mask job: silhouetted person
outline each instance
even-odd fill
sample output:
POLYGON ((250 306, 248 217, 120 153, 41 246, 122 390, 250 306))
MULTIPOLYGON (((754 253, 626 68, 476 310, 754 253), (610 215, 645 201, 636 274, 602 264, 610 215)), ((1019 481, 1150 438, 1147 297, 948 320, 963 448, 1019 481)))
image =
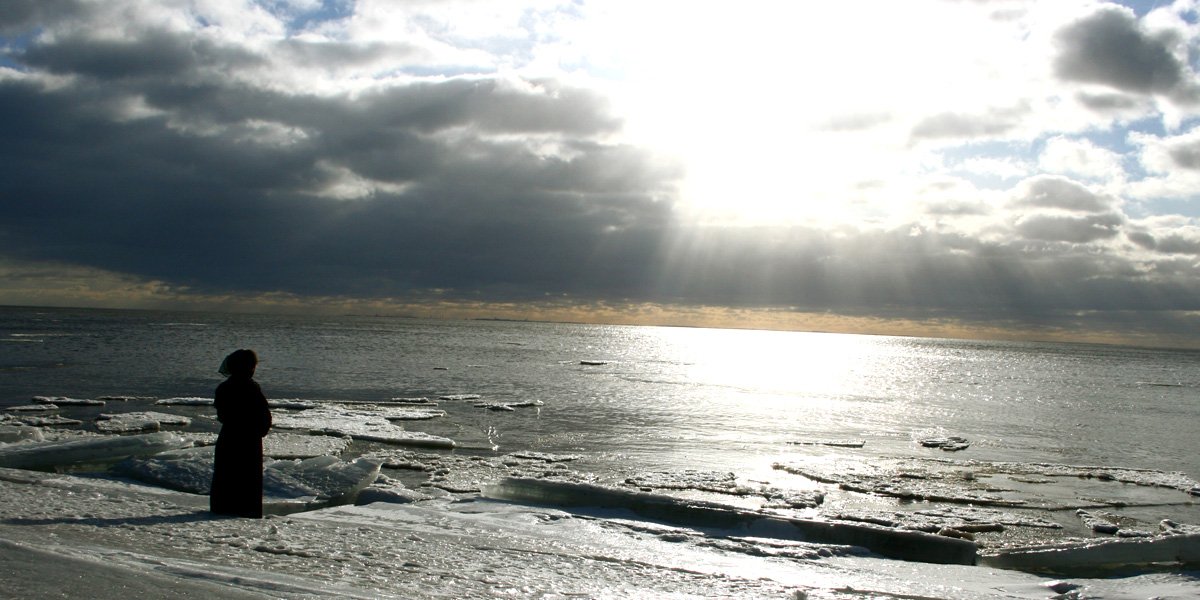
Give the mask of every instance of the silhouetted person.
POLYGON ((232 353, 223 361, 219 372, 229 378, 215 390, 215 406, 218 419, 222 424, 215 448, 215 466, 210 495, 211 512, 253 518, 262 518, 263 449, 262 439, 270 429, 272 421, 266 399, 258 383, 252 379, 257 365, 257 357, 253 351, 242 349, 232 353))

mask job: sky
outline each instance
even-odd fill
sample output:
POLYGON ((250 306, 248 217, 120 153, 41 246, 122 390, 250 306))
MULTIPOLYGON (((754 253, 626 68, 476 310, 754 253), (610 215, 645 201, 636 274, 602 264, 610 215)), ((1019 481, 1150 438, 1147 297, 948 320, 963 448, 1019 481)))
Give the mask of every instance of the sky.
POLYGON ((698 3, 694 2, 442 0, 0 0, 0 304, 525 319, 809 330, 1200 347, 1200 8, 1194 0, 1125 2, 1002 0, 698 3))

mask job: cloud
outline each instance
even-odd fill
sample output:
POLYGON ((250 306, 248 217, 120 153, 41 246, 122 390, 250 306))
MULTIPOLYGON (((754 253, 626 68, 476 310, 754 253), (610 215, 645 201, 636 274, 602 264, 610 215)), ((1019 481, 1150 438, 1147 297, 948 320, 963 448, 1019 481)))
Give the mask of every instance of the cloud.
POLYGON ((1117 198, 1101 193, 1096 192, 1079 183, 1064 177, 1049 175, 1040 175, 1023 181, 1016 187, 1013 205, 1024 207, 1059 209, 1066 211, 1096 213, 1110 210, 1120 203, 1117 198))
POLYGON ((1122 156, 1108 149, 1098 147, 1087 139, 1072 140, 1062 136, 1056 136, 1048 141, 1039 158, 1039 164, 1046 172, 1073 175, 1094 180, 1123 181, 1126 177, 1122 156))
MULTIPOLYGON (((824 315, 819 322, 931 324, 935 331, 1053 331, 1073 326, 1099 327, 1106 313, 1123 327, 1180 332, 1176 311, 1200 310, 1194 219, 1130 218, 1165 188, 1184 193, 1200 174, 1200 146, 1188 128, 1128 137, 1148 177, 1124 171, 1135 161, 1087 140, 1113 139, 1113 123, 1160 116, 1157 96, 1181 97, 1193 75, 1178 59, 1174 30, 1104 6, 1063 27, 1018 2, 1002 18, 981 3, 885 4, 896 20, 913 10, 923 37, 908 49, 906 28, 863 24, 897 50, 894 56, 840 30, 800 41, 798 49, 832 51, 821 64, 798 65, 796 50, 752 28, 762 14, 737 16, 747 43, 714 44, 708 29, 688 31, 686 42, 638 63, 668 67, 649 93, 630 93, 622 76, 638 69, 597 51, 615 43, 582 21, 603 11, 593 6, 361 2, 334 12, 313 4, 111 2, 20 2, 0 16, 8 68, 0 69, 0 199, 0 259, 23 266, 20 288, 0 286, 0 298, 37 298, 37 278, 58 298, 87 287, 81 298, 138 306, 228 304, 240 307, 424 307, 430 314, 481 315, 492 306, 529 314, 676 314, 717 314, 824 315), (1128 64, 1094 59, 1130 42, 1141 57, 1128 64), (1050 55, 1035 40, 1061 30, 1050 55), (660 131, 645 125, 657 114, 673 126, 660 131), (956 53, 934 34, 952 30, 956 53)), ((860 10, 835 5, 813 10, 812 28, 833 29, 860 10)), ((632 4, 612 9, 618 17, 644 10, 632 4)), ((703 23, 724 24, 722 12, 708 12, 703 23)))
POLYGON ((1120 215, 1114 214, 1079 216, 1036 214, 1019 218, 1015 228, 1022 237, 1031 240, 1082 244, 1115 237, 1119 234, 1119 228, 1124 220, 1120 215))
POLYGON ((969 114, 946 112, 927 117, 915 124, 911 132, 912 137, 916 139, 999 137, 1018 126, 1021 118, 1029 113, 1028 107, 1017 106, 1004 108, 992 108, 981 114, 969 114))
POLYGON ((1055 74, 1065 81, 1102 84, 1122 91, 1143 94, 1169 94, 1181 91, 1189 82, 1185 65, 1174 53, 1175 40, 1167 33, 1151 33, 1138 20, 1131 10, 1107 3, 1094 12, 1065 27, 1058 33, 1059 53, 1054 62, 1055 74))

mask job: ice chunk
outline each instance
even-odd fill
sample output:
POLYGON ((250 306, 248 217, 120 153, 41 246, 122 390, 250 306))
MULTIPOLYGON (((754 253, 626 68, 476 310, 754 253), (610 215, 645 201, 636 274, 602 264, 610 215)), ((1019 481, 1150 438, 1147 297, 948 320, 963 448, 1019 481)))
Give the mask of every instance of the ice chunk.
POLYGON ((186 446, 190 443, 180 436, 170 433, 161 432, 141 435, 85 438, 69 440, 25 443, 0 447, 0 467, 39 469, 83 463, 114 462, 130 456, 149 455, 186 446))
POLYGON ((647 518, 691 526, 745 529, 757 537, 782 537, 820 543, 857 545, 889 558, 946 564, 974 564, 977 546, 971 541, 911 531, 903 531, 858 524, 775 517, 714 503, 683 500, 670 496, 633 491, 592 484, 536 479, 509 478, 483 488, 483 495, 494 499, 561 506, 592 507, 629 510, 647 518))
POLYGON ((0 425, 0 442, 5 444, 19 442, 39 442, 45 440, 42 432, 37 428, 26 426, 0 425))
POLYGON ((1104 534, 1115 534, 1120 530, 1120 526, 1113 522, 1113 516, 1099 511, 1090 511, 1083 509, 1077 509, 1076 514, 1093 532, 1104 534))
POLYGON ((350 438, 321 435, 305 435, 273 432, 266 436, 263 441, 264 455, 279 459, 292 459, 341 454, 347 448, 350 442, 350 438))
POLYGON ((185 426, 190 425, 191 419, 184 416, 158 412, 130 412, 113 414, 103 413, 98 416, 95 422, 96 428, 102 432, 115 433, 126 433, 142 431, 156 431, 163 425, 172 425, 185 426))
POLYGON ((380 463, 370 459, 362 458, 346 461, 336 457, 324 456, 302 460, 290 461, 278 461, 270 464, 264 472, 264 496, 296 497, 295 490, 306 489, 321 503, 331 505, 353 502, 358 493, 373 482, 380 475, 380 463), (284 489, 290 490, 284 494, 279 493, 284 489))
POLYGON ((405 504, 428 499, 432 496, 406 488, 400 481, 381 475, 374 483, 359 492, 355 504, 364 505, 378 502, 394 504, 405 504))
POLYGON ((155 400, 155 397, 137 396, 116 395, 112 396, 103 396, 97 397, 97 400, 108 401, 118 401, 122 402, 137 401, 148 401, 155 400))
POLYGON ((105 406, 104 400, 78 399, 66 397, 56 397, 36 396, 31 400, 36 404, 54 404, 60 406, 105 406))
POLYGON ((115 464, 110 470, 115 474, 170 489, 197 494, 208 494, 211 487, 215 447, 190 448, 160 453, 149 457, 131 457, 115 464))
MULTIPOLYGON (((272 462, 264 468, 264 503, 287 504, 299 503, 302 509, 352 502, 359 491, 372 483, 379 474, 379 463, 368 459, 346 461, 336 457, 324 456, 301 460, 272 462)), ((198 494, 207 494, 211 487, 215 447, 203 447, 163 453, 151 457, 126 459, 113 467, 114 473, 163 487, 198 494)))

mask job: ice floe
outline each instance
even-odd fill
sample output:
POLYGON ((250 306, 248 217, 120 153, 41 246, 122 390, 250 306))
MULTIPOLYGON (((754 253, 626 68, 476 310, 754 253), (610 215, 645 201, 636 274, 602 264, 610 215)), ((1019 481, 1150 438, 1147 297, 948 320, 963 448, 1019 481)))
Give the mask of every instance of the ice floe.
POLYGON ((1153 537, 1095 539, 1017 548, 1006 548, 996 552, 982 554, 979 558, 979 564, 991 567, 1068 574, 1121 566, 1161 563, 1173 563, 1194 564, 1200 561, 1200 533, 1178 533, 1172 530, 1153 537))
POLYGON ((169 406, 211 406, 214 402, 213 398, 199 397, 175 397, 159 399, 155 403, 156 405, 169 406))
POLYGON ((535 400, 533 401, 528 401, 506 402, 500 401, 476 403, 473 407, 488 409, 488 410, 509 412, 514 411, 516 408, 541 406, 545 403, 535 400))
POLYGON ((41 415, 21 414, 17 415, 5 414, 0 414, 0 423, 22 425, 34 427, 65 427, 82 425, 83 421, 66 417, 59 415, 41 415))
POLYGON ((898 462, 877 461, 870 464, 861 463, 841 464, 830 467, 783 463, 775 463, 774 468, 823 483, 835 484, 841 489, 854 492, 904 499, 995 506, 1020 506, 1026 504, 1026 499, 1005 496, 992 492, 997 491, 976 480, 971 472, 951 469, 945 470, 919 470, 898 462))
POLYGON ((921 446, 931 448, 938 448, 944 451, 960 451, 969 447, 970 443, 966 438, 958 436, 927 438, 917 440, 921 446))
POLYGON ((784 518, 716 503, 682 499, 673 496, 649 493, 594 484, 525 478, 509 478, 484 487, 483 496, 501 500, 570 507, 591 507, 628 510, 647 518, 684 525, 736 530, 740 536, 788 539, 863 547, 882 556, 899 559, 946 564, 974 564, 977 546, 971 541, 951 537, 852 523, 839 523, 806 519, 784 518))
POLYGON ((819 439, 821 440, 805 440, 788 442, 789 444, 798 445, 814 445, 834 447, 853 448, 863 448, 866 444, 866 440, 859 439, 831 440, 819 439))
POLYGON ((810 461, 799 463, 775 463, 774 468, 849 491, 910 500, 919 500, 1003 507, 1038 507, 1051 509, 1082 508, 1090 506, 1136 504, 1120 498, 1121 490, 1115 487, 1105 498, 1064 497, 1057 484, 1067 478, 1081 478, 1102 482, 1129 483, 1141 487, 1164 488, 1192 494, 1198 483, 1182 474, 1150 470, 1029 463, 966 461, 930 458, 913 460, 880 459, 869 462, 854 460, 810 461))
POLYGON ((84 463, 95 463, 114 462, 130 456, 150 455, 187 446, 191 443, 180 436, 170 433, 160 432, 141 435, 92 437, 59 441, 27 442, 0 447, 0 467, 38 469, 62 467, 84 463))
POLYGON ((402 482, 381 474, 371 485, 361 490, 354 503, 362 505, 376 503, 405 504, 429 499, 434 496, 407 488, 402 482))
MULTIPOLYGON (((268 407, 275 409, 287 409, 302 410, 315 408, 321 405, 318 402, 306 400, 294 399, 268 399, 268 407)), ((176 398, 168 398, 157 400, 155 405, 172 406, 212 406, 214 402, 214 398, 198 397, 178 397, 176 398)))
POLYGON ((80 399, 65 397, 58 397, 36 396, 32 398, 32 402, 36 404, 52 404, 60 406, 104 406, 106 402, 102 400, 84 399, 80 399))
POLYGON ((322 435, 307 435, 271 432, 263 439, 263 451, 265 456, 277 459, 293 459, 342 454, 349 445, 351 438, 322 435))
POLYGON ((967 534, 1002 531, 1010 527, 1026 527, 1057 530, 1064 528, 1060 524, 1037 517, 992 509, 965 507, 943 507, 915 511, 857 510, 841 510, 824 512, 820 515, 828 520, 868 523, 893 528, 915 530, 944 535, 967 534))
POLYGON ((99 431, 110 433, 127 433, 159 430, 162 425, 187 426, 191 424, 191 419, 184 416, 158 412, 143 411, 141 412, 117 413, 103 413, 98 416, 94 424, 99 431))
POLYGON ((480 399, 483 397, 478 394, 454 394, 450 395, 439 396, 440 400, 452 401, 456 401, 473 400, 480 399))
POLYGON ((31 412, 46 412, 59 410, 59 406, 51 403, 44 403, 42 404, 20 405, 16 406, 6 407, 5 411, 26 413, 31 412))
POLYGON ((582 478, 583 476, 569 470, 565 463, 578 458, 570 455, 557 455, 541 453, 520 453, 491 458, 386 450, 369 453, 363 456, 380 462, 386 468, 426 472, 429 478, 420 485, 455 493, 478 493, 484 485, 508 477, 569 478, 582 478))
POLYGON ((278 412, 273 415, 274 427, 282 429, 294 429, 339 436, 348 436, 358 440, 371 441, 417 446, 452 448, 455 444, 453 440, 420 432, 411 432, 395 425, 387 418, 388 410, 397 411, 405 411, 409 409, 386 409, 374 411, 327 407, 296 413, 288 413, 278 412))

